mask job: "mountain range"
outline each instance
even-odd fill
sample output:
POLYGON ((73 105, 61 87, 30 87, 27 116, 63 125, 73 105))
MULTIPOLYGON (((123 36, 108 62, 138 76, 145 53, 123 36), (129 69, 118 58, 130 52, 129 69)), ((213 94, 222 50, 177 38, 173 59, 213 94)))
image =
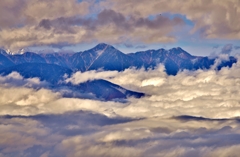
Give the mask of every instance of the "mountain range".
MULTIPOLYGON (((37 77, 49 83, 49 88, 53 90, 59 89, 59 90, 67 88, 69 92, 62 94, 66 97, 76 97, 107 100, 125 99, 130 96, 137 97, 144 96, 144 93, 134 92, 123 88, 105 80, 99 80, 89 81, 76 85, 69 83, 63 83, 65 73, 69 76, 77 71, 85 72, 85 71, 102 69, 107 71, 112 70, 122 71, 125 69, 133 67, 138 69, 139 68, 152 69, 162 63, 165 67, 167 75, 176 75, 178 71, 186 69, 190 70, 205 69, 209 69, 215 62, 216 58, 211 58, 199 56, 193 56, 179 47, 168 50, 163 49, 142 51, 134 53, 126 54, 118 50, 112 46, 104 43, 101 43, 93 48, 82 52, 72 53, 59 53, 39 54, 31 52, 26 52, 23 54, 9 55, 5 50, 0 49, 0 75, 7 75, 14 71, 18 72, 25 78, 37 77)), ((233 63, 237 63, 237 59, 233 57, 229 57, 229 59, 221 62, 217 67, 216 71, 226 66, 231 67, 233 63)))

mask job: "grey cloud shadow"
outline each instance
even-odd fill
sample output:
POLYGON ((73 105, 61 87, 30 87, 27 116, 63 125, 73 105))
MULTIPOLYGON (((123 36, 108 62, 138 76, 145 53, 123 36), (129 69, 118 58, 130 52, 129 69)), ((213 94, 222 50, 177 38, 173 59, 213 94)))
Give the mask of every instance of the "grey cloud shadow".
POLYGON ((192 148, 196 150, 200 148, 207 147, 217 148, 221 147, 237 145, 240 144, 240 135, 236 133, 220 133, 216 131, 215 133, 211 132, 212 133, 202 134, 194 134, 190 131, 184 131, 182 132, 176 132, 171 134, 167 134, 161 137, 157 137, 157 136, 154 137, 134 139, 124 140, 113 140, 115 141, 96 143, 99 145, 111 145, 119 147, 138 147, 139 145, 143 145, 151 143, 158 143, 158 144, 150 148, 143 153, 145 154, 150 154, 173 149, 177 147, 188 148, 192 148), (198 139, 202 139, 201 140, 197 141, 198 139))
POLYGON ((199 117, 187 115, 183 115, 179 116, 171 117, 174 119, 184 121, 225 121, 230 119, 213 119, 209 118, 199 117))
POLYGON ((94 113, 89 111, 77 111, 73 112, 69 112, 62 114, 45 114, 30 116, 15 116, 9 115, 1 116, 0 118, 8 119, 17 118, 30 119, 35 120, 40 122, 46 127, 52 130, 52 132, 58 133, 66 136, 85 135, 93 133, 97 131, 102 127, 105 126, 118 124, 131 122, 133 121, 142 120, 140 119, 136 119, 121 117, 110 118, 104 115, 98 113, 94 113))
POLYGON ((220 122, 233 121, 240 122, 240 117, 230 118, 221 118, 217 119, 211 118, 199 117, 187 115, 183 115, 179 116, 175 116, 171 118, 174 119, 182 121, 216 121, 220 122))

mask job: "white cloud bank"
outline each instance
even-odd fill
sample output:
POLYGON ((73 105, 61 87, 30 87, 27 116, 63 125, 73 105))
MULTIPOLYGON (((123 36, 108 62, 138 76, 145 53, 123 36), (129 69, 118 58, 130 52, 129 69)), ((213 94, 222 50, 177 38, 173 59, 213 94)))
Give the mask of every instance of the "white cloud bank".
POLYGON ((66 79, 67 84, 69 82, 71 82, 73 84, 78 84, 93 80, 100 79, 107 79, 115 76, 119 73, 116 71, 98 71, 94 70, 92 71, 88 71, 81 73, 83 72, 78 72, 74 73, 71 77, 66 79))
MULTIPOLYGON (((17 114, 32 115, 42 113, 48 114, 55 113, 63 113, 69 111, 82 110, 88 110, 107 115, 112 117, 117 116, 136 118, 144 117, 145 118, 159 116, 167 117, 183 115, 202 116, 208 118, 231 118, 240 116, 240 111, 238 111, 240 100, 238 96, 240 93, 240 63, 238 62, 230 68, 222 68, 220 71, 210 70, 184 71, 180 72, 175 76, 168 76, 164 71, 164 67, 160 65, 159 67, 154 70, 150 70, 146 71, 142 69, 138 70, 134 69, 127 69, 123 72, 111 71, 89 71, 84 73, 78 72, 65 80, 74 84, 78 84, 89 80, 100 79, 106 79, 111 82, 122 86, 128 89, 145 93, 147 95, 141 99, 129 98, 128 102, 124 104, 116 102, 102 102, 95 100, 81 99, 65 98, 61 98, 59 93, 55 93, 44 88, 44 83, 40 82, 37 78, 27 79, 23 79, 18 73, 13 73, 5 77, 0 77, 2 94, 1 101, 5 108, 8 108, 8 104, 15 105, 18 111, 17 114), (35 84, 39 84, 42 83, 41 88, 37 90, 30 88, 35 84), (12 83, 21 87, 9 87, 5 85, 12 83), (34 108, 34 112, 28 112, 25 107, 34 108), (16 91, 13 96, 12 91, 16 91), (18 104, 23 104, 20 108, 18 104), (31 99, 35 101, 26 101, 31 99), (27 106, 24 105, 26 102, 27 106)), ((1 109, 0 114, 12 114, 13 112, 1 109)))
POLYGON ((4 85, 4 81, 12 84, 9 78, 22 79, 21 76, 15 73, 5 77, 0 77, 1 84, 0 89, 0 116, 8 115, 12 118, 4 117, 0 117, 0 135, 4 135, 0 143, 2 156, 13 156, 31 154, 37 149, 40 155, 45 156, 104 156, 180 156, 238 156, 237 153, 240 147, 240 127, 239 122, 236 118, 240 116, 240 62, 238 62, 230 68, 223 68, 219 71, 211 70, 183 71, 174 76, 168 76, 164 71, 164 67, 160 65, 157 69, 148 71, 132 69, 128 69, 122 72, 96 71, 92 71, 84 73, 77 73, 68 79, 76 83, 85 82, 83 81, 103 78, 129 89, 143 92, 148 95, 139 99, 129 98, 128 103, 110 102, 106 102, 93 100, 70 98, 62 98, 59 94, 43 88, 37 90, 27 86, 9 86, 4 85), (111 119, 127 118, 131 119, 140 118, 139 120, 128 121, 119 123, 115 122, 110 124, 111 119), (80 110, 95 113, 88 117, 82 113, 74 114, 67 114, 67 112, 77 112, 80 110), (199 116, 204 117, 209 119, 201 119, 188 117, 178 118, 171 118, 182 115, 199 116), (50 115, 48 118, 41 117, 37 117, 38 114, 50 115), (101 120, 98 115, 104 116, 108 119, 101 120), (10 116, 19 115, 15 117, 10 116))

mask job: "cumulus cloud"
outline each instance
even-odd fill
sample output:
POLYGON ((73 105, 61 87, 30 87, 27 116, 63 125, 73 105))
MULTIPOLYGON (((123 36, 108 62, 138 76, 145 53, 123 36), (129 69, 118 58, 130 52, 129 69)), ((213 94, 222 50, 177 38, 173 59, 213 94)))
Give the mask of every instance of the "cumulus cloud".
POLYGON ((35 88, 40 86, 45 87, 43 86, 47 86, 48 83, 44 81, 40 81, 40 79, 38 78, 32 78, 24 79, 20 74, 16 72, 13 72, 11 73, 6 76, 1 76, 0 74, 0 84, 1 86, 10 87, 19 86, 20 88, 20 86, 24 87, 35 88))
POLYGON ((86 42, 98 41, 112 43, 121 43, 127 40, 132 41, 142 41, 147 43, 166 42, 170 42, 175 41, 175 37, 169 34, 177 27, 185 24, 182 19, 178 17, 171 19, 167 17, 159 15, 154 19, 150 19, 147 17, 143 17, 125 16, 122 14, 108 9, 104 9, 98 14, 96 18, 88 18, 76 15, 70 16, 63 16, 52 18, 51 17, 42 19, 37 24, 27 25, 23 27, 6 28, 0 31, 1 42, 5 48, 16 49, 32 46, 37 46, 48 45, 56 47, 62 47, 76 44, 86 42))
POLYGON ((193 21, 195 25, 192 31, 193 32, 199 31, 204 37, 209 38, 237 39, 240 39, 240 27, 239 22, 240 24, 239 18, 236 18, 240 15, 239 8, 239 0, 219 0, 221 1, 211 0, 212 1, 200 0, 197 1, 193 0, 188 0, 183 3, 176 0, 172 0, 168 1, 164 0, 152 0, 150 4, 148 0, 143 0, 140 2, 136 0, 130 0, 132 1, 124 0, 118 0, 113 2, 109 0, 110 1, 103 1, 101 6, 110 7, 114 10, 117 10, 122 13, 126 15, 147 16, 152 15, 156 15, 162 13, 169 12, 175 14, 179 14, 186 15, 187 19, 193 21))
MULTIPOLYGON (((105 79, 109 81, 122 86, 128 89, 145 93, 147 96, 140 99, 130 98, 128 102, 124 104, 116 102, 100 102, 96 100, 65 98, 60 98, 59 93, 55 93, 46 89, 38 90, 22 87, 9 89, 3 86, 1 91, 3 92, 1 99, 5 109, 1 109, 2 114, 9 114, 14 113, 10 110, 16 107, 16 113, 28 115, 43 113, 63 113, 67 111, 81 110, 89 110, 112 117, 118 116, 136 118, 143 118, 158 116, 167 117, 183 115, 202 116, 208 118, 229 118, 238 117, 240 113, 235 109, 239 104, 239 99, 237 95, 240 93, 238 89, 239 83, 239 62, 232 66, 232 68, 223 68, 219 71, 212 69, 208 70, 186 71, 179 72, 176 76, 168 76, 165 72, 164 66, 161 65, 154 70, 145 71, 144 69, 127 69, 123 72, 109 71, 91 71, 83 73, 77 72, 71 77, 66 79, 67 82, 71 82, 74 84, 78 84, 89 80, 100 79, 105 79), (13 90, 18 90, 17 94, 13 97, 11 94, 13 90), (19 104, 28 104, 28 106, 19 106, 19 104), (21 92, 22 90, 26 92, 21 92)), ((12 74, 5 79, 9 81, 9 78, 12 74)), ((20 77, 17 74, 14 78, 20 77)))
POLYGON ((118 71, 100 71, 98 72, 95 70, 91 71, 83 72, 77 72, 73 74, 70 78, 68 78, 64 81, 68 82, 66 83, 71 82, 73 84, 78 84, 88 81, 100 79, 105 79, 110 78, 117 75, 118 71))
MULTIPOLYGON (((51 31, 51 38, 49 32, 45 32, 40 30, 36 30, 35 27, 44 19, 55 19, 61 17, 84 16, 89 13, 91 2, 89 1, 84 1, 78 2, 74 0, 62 1, 57 0, 49 1, 45 0, 41 1, 35 0, 31 1, 25 0, 17 2, 13 0, 8 1, 0 1, 0 14, 5 16, 0 16, 0 25, 1 29, 0 30, 1 46, 7 49, 11 49, 11 51, 16 51, 20 49, 25 48, 29 46, 34 46, 55 44, 59 42, 53 34, 54 32, 51 31), (48 37, 50 40, 46 41, 48 37)), ((64 40, 65 43, 67 40, 64 40)))
MULTIPOLYGON (((137 118, 160 116, 166 117, 184 115, 201 116, 209 118, 230 118, 239 116, 239 112, 235 109, 239 104, 239 99, 237 95, 240 91, 238 90, 239 80, 239 61, 230 68, 227 67, 223 68, 219 71, 212 69, 208 70, 186 71, 179 72, 176 76, 168 76, 165 72, 164 66, 160 65, 157 69, 145 71, 144 69, 127 69, 121 72, 111 71, 91 71, 83 73, 77 72, 65 81, 77 84, 90 80, 99 79, 105 79, 109 81, 122 86, 128 89, 145 93, 147 96, 140 99, 130 98, 128 103, 123 104, 116 102, 100 102, 95 100, 64 98, 59 98, 57 93, 52 92, 46 89, 39 90, 31 89, 32 86, 25 86, 26 83, 17 83, 18 86, 21 85, 26 87, 19 87, 17 94, 13 98, 11 95, 12 91, 18 89, 18 87, 9 88, 2 86, 3 95, 2 100, 2 104, 6 104, 6 108, 14 104, 18 109, 20 113, 28 114, 30 115, 40 113, 63 113, 67 111, 80 110, 80 109, 89 110, 112 117, 117 116, 137 118), (19 102, 24 102, 34 109, 32 113, 27 110, 18 106, 19 102), (23 88, 25 92, 20 92, 23 88), (37 95, 43 95, 40 97, 37 95), (218 112, 213 111, 218 110, 218 112)), ((4 85, 9 80, 13 79, 17 80, 17 78, 21 79, 21 75, 13 73, 0 80, 4 85)), ((2 113, 7 114, 12 114, 8 108, 7 111, 2 109, 2 113)))
POLYGON ((5 29, 0 32, 1 39, 1 43, 3 44, 5 48, 10 48, 13 52, 19 49, 20 48, 32 46, 54 45, 59 45, 59 43, 67 43, 76 44, 84 38, 86 37, 86 30, 82 29, 81 27, 73 28, 71 33, 67 30, 53 30, 55 29, 48 30, 38 29, 37 30, 35 26, 24 26, 26 27, 10 29, 5 29))
POLYGON ((69 17, 77 15, 86 15, 89 11, 89 7, 90 3, 87 1, 83 1, 79 3, 78 3, 74 0, 63 1, 55 0, 50 1, 44 0, 41 1, 35 0, 30 1, 26 0, 18 1, 12 0, 8 0, 10 1, 1 1, 0 4, 1 15, 5 15, 0 17, 0 26, 2 29, 5 28, 21 27, 25 25, 34 24, 46 18, 51 19, 57 18, 63 16, 69 17), (64 3, 66 5, 61 5, 64 3))
MULTIPOLYGON (((156 113, 156 116, 166 116, 170 113, 176 115, 181 114, 207 117, 212 118, 228 118, 236 116, 239 116, 239 113, 229 108, 229 106, 236 107, 239 105, 237 95, 234 94, 240 92, 235 90, 238 85, 239 75, 239 62, 231 68, 224 68, 219 71, 212 70, 204 71, 206 70, 190 71, 184 71, 179 73, 175 76, 166 76, 161 66, 156 70, 145 72, 147 71, 127 70, 122 72, 116 77, 109 79, 112 82, 121 85, 126 88, 143 92, 151 96, 143 98, 139 101, 137 100, 130 106, 132 110, 141 112, 135 115, 144 116, 145 113, 150 112, 147 114, 154 116, 156 113), (152 108, 148 105, 147 108, 143 107, 145 104, 152 104, 152 108), (167 111, 162 112, 163 108, 167 111), (218 109, 218 113, 214 111, 218 109), (194 106, 194 109, 191 107, 194 106)), ((128 112, 126 109, 124 112, 128 112)))
POLYGON ((75 114, 71 113, 64 115, 46 115, 27 117, 15 116, 1 117, 0 131, 2 136, 1 145, 2 150, 1 153, 6 156, 16 156, 20 154, 24 156, 38 155, 39 156, 46 154, 49 156, 77 156, 81 155, 88 156, 123 156, 127 157, 134 156, 138 157, 145 156, 193 156, 213 156, 215 155, 234 156, 239 148, 239 123, 233 120, 227 120, 223 121, 211 120, 205 121, 187 120, 183 121, 176 118, 164 119, 158 117, 146 119, 121 122, 115 122, 110 125, 106 123, 107 118, 100 118, 102 115, 97 115, 80 112, 75 114), (68 116, 72 114, 80 118, 78 120, 73 116, 68 116), (99 117, 99 124, 94 122, 99 117), (107 124, 101 124, 102 122, 107 124), (13 142, 17 140, 19 142, 13 142))
POLYGON ((42 105, 48 103, 60 97, 60 94, 56 93, 52 93, 50 90, 44 89, 35 90, 33 89, 21 87, 16 88, 12 87, 13 88, 8 88, 0 87, 1 91, 1 95, 2 95, 0 99, 1 107, 0 115, 5 115, 9 114, 14 115, 28 115, 35 114, 43 112, 44 114, 45 110, 40 111, 40 109, 42 105))
POLYGON ((134 43, 142 42, 143 44, 154 43, 176 42, 179 38, 178 34, 200 33, 202 37, 214 39, 218 38, 227 39, 240 39, 239 28, 239 4, 239 0, 223 0, 219 2, 215 0, 207 1, 200 0, 196 1, 192 0, 186 0, 183 4, 176 0, 164 1, 155 0, 150 3, 146 0, 139 1, 133 0, 129 1, 125 0, 107 1, 97 1, 86 0, 79 2, 74 0, 70 0, 66 2, 57 0, 49 1, 45 0, 41 1, 34 0, 30 1, 24 0, 20 3, 11 0, 0 2, 0 14, 5 16, 0 16, 0 37, 1 47, 14 51, 33 46, 47 46, 52 45, 59 48, 80 43, 93 42, 93 41, 104 42, 115 44, 124 43, 127 41, 134 43), (194 23, 194 28, 189 32, 181 26, 186 26, 184 19, 177 16, 168 16, 163 13, 170 13, 170 15, 177 15, 181 14, 194 23))
POLYGON ((236 62, 231 68, 225 67, 218 71, 214 70, 181 71, 175 76, 168 76, 165 72, 164 66, 160 65, 155 69, 151 69, 147 71, 144 69, 127 69, 121 72, 109 71, 92 71, 84 73, 75 73, 68 81, 78 83, 94 79, 105 79, 129 89, 144 92, 147 96, 139 99, 129 98, 127 102, 123 103, 71 98, 62 98, 60 94, 43 88, 39 89, 34 89, 29 86, 25 86, 26 83, 18 83, 10 85, 11 80, 22 80, 21 76, 17 73, 13 73, 0 79, 1 84, 0 89, 0 135, 4 135, 0 143, 2 156, 32 155, 37 152, 39 156, 43 155, 54 156, 77 156, 81 155, 88 156, 162 156, 195 156, 237 156, 235 151, 239 149, 240 143, 239 133, 240 129, 239 120, 240 112, 238 111, 240 99, 239 97, 240 91, 240 63, 236 62))

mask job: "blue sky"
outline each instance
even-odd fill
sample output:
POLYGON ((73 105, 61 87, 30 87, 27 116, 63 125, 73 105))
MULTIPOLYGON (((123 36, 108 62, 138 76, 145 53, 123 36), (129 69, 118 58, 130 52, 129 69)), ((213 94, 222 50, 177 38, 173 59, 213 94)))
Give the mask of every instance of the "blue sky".
POLYGON ((0 10, 1 15, 5 15, 0 18, 0 47, 11 51, 15 53, 22 49, 33 51, 39 51, 45 49, 51 49, 56 52, 69 50, 77 52, 92 48, 96 44, 104 42, 112 45, 125 53, 135 52, 150 49, 159 49, 161 48, 170 49, 174 47, 180 47, 194 55, 202 55, 207 56, 213 53, 221 53, 222 49, 227 45, 231 45, 231 49, 230 54, 238 53, 239 49, 235 48, 240 46, 240 22, 239 18, 240 14, 240 5, 238 0, 223 0, 219 2, 209 0, 207 5, 203 0, 192 1, 194 0, 187 0, 181 3, 176 0, 164 1, 166 0, 151 0, 153 1, 142 0, 141 2, 134 0, 129 1, 125 0, 117 0, 113 1, 109 0, 71 0, 65 1, 61 0, 43 1, 32 0, 30 1, 24 0, 20 2, 1 1, 0 10))

